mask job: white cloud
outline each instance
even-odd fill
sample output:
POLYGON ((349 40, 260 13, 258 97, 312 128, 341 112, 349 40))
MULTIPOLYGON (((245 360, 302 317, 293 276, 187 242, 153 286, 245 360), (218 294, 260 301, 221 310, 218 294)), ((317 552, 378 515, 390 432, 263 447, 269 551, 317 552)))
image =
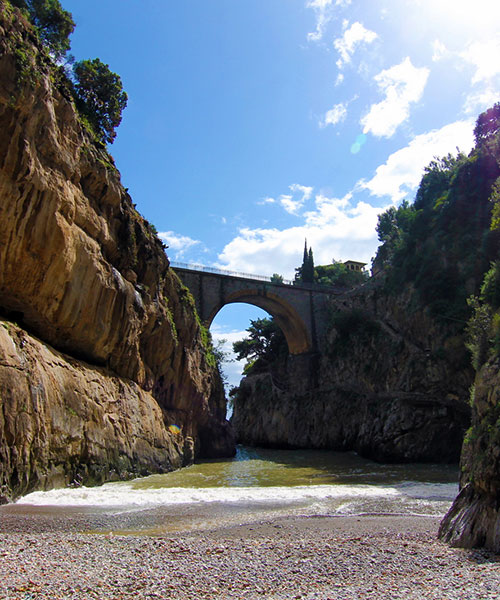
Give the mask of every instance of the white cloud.
POLYGON ((333 5, 343 8, 349 6, 353 0, 308 0, 306 4, 306 8, 312 8, 316 13, 316 31, 308 33, 307 37, 309 41, 320 41, 323 37, 326 26, 331 19, 331 9, 333 5))
POLYGON ((469 94, 466 99, 464 109, 466 113, 476 115, 480 112, 494 105, 495 103, 500 101, 500 82, 497 87, 488 87, 480 91, 469 94))
POLYGON ((316 13, 316 31, 308 33, 308 40, 313 41, 318 41, 322 39, 326 25, 330 21, 331 17, 329 13, 329 10, 334 0, 309 0, 305 7, 314 9, 316 13))
POLYGON ((432 45, 433 51, 432 62, 436 62, 442 59, 448 55, 449 54, 450 54, 445 45, 439 40, 435 40, 432 45))
POLYGON ((472 79, 472 83, 477 83, 483 81, 487 81, 500 74, 500 35, 495 38, 472 43, 468 47, 460 56, 475 67, 476 70, 472 79))
POLYGON ((166 243, 169 247, 170 252, 168 252, 169 256, 173 251, 175 254, 174 259, 181 259, 185 253, 194 246, 201 244, 200 240, 195 240, 187 236, 181 235, 171 231, 167 231, 165 232, 159 232, 158 237, 166 243))
POLYGON ((285 210, 290 214, 297 215, 304 204, 311 197, 313 189, 312 187, 303 186, 295 183, 289 186, 289 188, 292 194, 282 194, 279 198, 280 203, 285 210), (297 194, 302 194, 299 198, 293 197, 297 194))
POLYGON ((468 153, 473 145, 473 121, 465 120, 449 124, 440 129, 416 136, 409 145, 391 154, 385 163, 377 168, 374 177, 368 181, 361 180, 358 184, 361 188, 368 189, 373 196, 390 196, 394 204, 416 189, 422 176, 424 167, 428 165, 433 158, 444 156, 451 152, 455 154, 457 146, 463 152, 468 153))
POLYGON ((293 278, 295 268, 301 265, 304 239, 307 238, 308 245, 312 247, 316 264, 329 264, 333 258, 337 260, 358 259, 368 263, 378 244, 376 232, 377 216, 384 208, 373 207, 364 202, 358 202, 355 206, 351 204, 352 196, 348 194, 342 198, 331 198, 318 193, 315 198, 315 209, 304 213, 305 220, 302 225, 281 230, 274 228, 242 228, 237 236, 226 245, 218 257, 218 266, 221 268, 251 273, 270 275, 275 272, 283 275, 287 278, 293 278))
POLYGON ((247 360, 245 359, 238 361, 232 347, 234 342, 241 340, 247 337, 249 332, 232 329, 228 331, 225 327, 221 327, 218 323, 213 323, 210 330, 215 345, 220 345, 223 352, 227 354, 227 360, 223 361, 222 368, 224 374, 227 379, 227 386, 230 387, 238 385, 242 377, 242 372, 247 360))
POLYGON ((301 207, 300 201, 295 201, 291 195, 284 194, 280 196, 280 202, 283 208, 290 214, 296 215, 301 207))
POLYGON ((345 30, 342 37, 334 40, 334 47, 340 53, 340 58, 337 62, 338 69, 342 69, 345 64, 350 63, 353 54, 358 46, 362 44, 371 44, 378 36, 375 32, 367 29, 359 22, 353 23, 350 28, 347 29, 348 22, 344 22, 344 28, 345 30))
POLYGON ((289 187, 292 192, 298 192, 303 194, 302 199, 303 203, 310 199, 312 195, 313 189, 313 187, 307 186, 303 186, 295 183, 289 186, 289 187))
POLYGON ((256 203, 259 205, 273 204, 277 201, 274 198, 270 197, 265 197, 256 203))
POLYGON ((327 111, 322 121, 320 121, 320 126, 325 127, 329 125, 335 125, 345 120, 347 113, 347 105, 344 103, 340 103, 335 105, 331 109, 327 111))
POLYGON ((407 56, 403 62, 379 73, 374 78, 381 92, 385 94, 385 99, 379 103, 372 105, 368 113, 360 121, 364 128, 363 133, 371 133, 378 137, 391 137, 399 125, 408 119, 410 104, 417 102, 422 96, 430 70, 424 67, 420 68, 414 67, 407 56))

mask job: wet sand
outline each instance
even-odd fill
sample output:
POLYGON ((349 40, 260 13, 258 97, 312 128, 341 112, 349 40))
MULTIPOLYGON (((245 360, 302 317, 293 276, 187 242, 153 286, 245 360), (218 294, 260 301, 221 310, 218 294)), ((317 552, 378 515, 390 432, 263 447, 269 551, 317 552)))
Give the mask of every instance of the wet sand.
POLYGON ((0 598, 9 600, 46 599, 114 599, 137 598, 174 599, 299 599, 313 600, 374 598, 385 599, 500 599, 500 557, 484 551, 455 549, 435 540, 440 518, 430 517, 372 516, 329 517, 289 517, 166 535, 120 535, 115 532, 123 525, 125 516, 88 516, 79 511, 70 517, 49 515, 41 509, 34 513, 0 511, 0 598), (96 526, 107 533, 88 533, 89 529, 96 526))

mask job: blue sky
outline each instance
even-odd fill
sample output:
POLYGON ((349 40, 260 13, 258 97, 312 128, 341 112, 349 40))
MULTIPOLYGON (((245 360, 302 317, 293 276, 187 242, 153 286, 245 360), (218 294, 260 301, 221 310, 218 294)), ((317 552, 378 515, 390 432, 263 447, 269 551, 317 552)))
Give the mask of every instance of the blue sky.
MULTIPOLYGON (((72 38, 72 53, 79 59, 99 57, 121 76, 130 100, 111 151, 140 213, 153 223, 168 245, 171 260, 200 263, 243 272, 291 277, 302 259, 304 237, 312 247, 316 264, 351 259, 369 262, 378 247, 375 229, 379 212, 405 198, 412 199, 426 163, 458 148, 467 153, 472 146, 472 129, 477 115, 500 98, 500 4, 496 0, 245 0, 61 0, 64 7, 72 12, 77 26, 72 38)), ((236 337, 258 313, 248 307, 224 308, 212 329, 215 336, 236 337)))

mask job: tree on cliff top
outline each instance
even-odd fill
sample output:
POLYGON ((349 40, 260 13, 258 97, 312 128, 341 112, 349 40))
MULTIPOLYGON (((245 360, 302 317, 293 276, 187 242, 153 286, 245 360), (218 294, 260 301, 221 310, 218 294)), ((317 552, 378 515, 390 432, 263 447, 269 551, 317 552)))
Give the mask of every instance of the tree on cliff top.
POLYGON ((312 248, 307 249, 307 240, 305 240, 304 250, 303 257, 303 262, 301 267, 296 268, 295 281, 297 283, 314 283, 314 262, 312 248))
POLYGON ((103 141, 112 143, 116 136, 115 128, 121 123, 122 112, 127 104, 128 96, 123 90, 121 78, 110 70, 108 65, 101 62, 99 58, 91 60, 83 60, 74 64, 73 69, 76 82, 77 105, 80 110, 87 118, 97 135, 102 137, 103 141))
POLYGON ((500 102, 499 102, 481 114, 477 119, 474 131, 476 145, 480 145, 486 140, 491 138, 500 132, 500 102))
POLYGON ((75 28, 75 24, 71 13, 63 9, 59 0, 11 0, 11 4, 24 11, 38 31, 40 38, 51 54, 58 60, 62 58, 70 48, 70 44, 69 37, 75 28))

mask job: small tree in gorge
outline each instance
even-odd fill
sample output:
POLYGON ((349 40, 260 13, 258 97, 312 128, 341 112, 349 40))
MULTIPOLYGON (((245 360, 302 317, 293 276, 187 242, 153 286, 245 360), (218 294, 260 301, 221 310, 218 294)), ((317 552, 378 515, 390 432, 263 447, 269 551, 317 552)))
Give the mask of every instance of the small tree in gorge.
POLYGON ((247 338, 233 343, 233 351, 235 352, 237 360, 247 359, 247 364, 245 368, 245 373, 248 374, 250 367, 253 368, 263 367, 274 359, 282 352, 287 352, 287 346, 285 338, 282 332, 273 319, 265 318, 250 321, 251 325, 245 330, 250 334, 247 338))

